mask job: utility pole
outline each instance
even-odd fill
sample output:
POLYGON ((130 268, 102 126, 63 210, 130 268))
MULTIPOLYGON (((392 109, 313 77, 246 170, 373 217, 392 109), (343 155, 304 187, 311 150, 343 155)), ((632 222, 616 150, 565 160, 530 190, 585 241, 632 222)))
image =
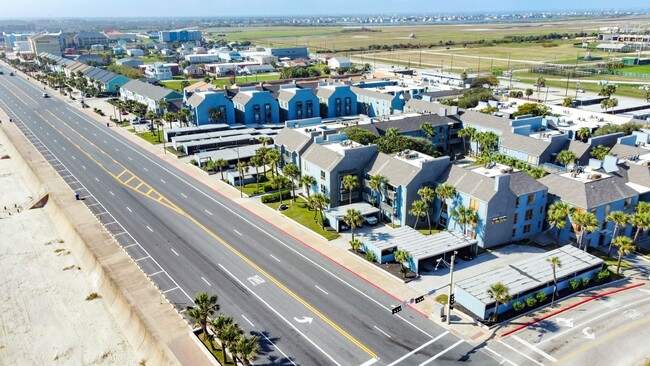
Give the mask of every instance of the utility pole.
POLYGON ((454 297, 453 292, 453 275, 455 258, 457 253, 455 250, 451 258, 450 267, 450 278, 449 291, 449 295, 447 303, 447 313, 446 322, 448 326, 450 324, 451 312, 451 308, 453 297, 454 297))

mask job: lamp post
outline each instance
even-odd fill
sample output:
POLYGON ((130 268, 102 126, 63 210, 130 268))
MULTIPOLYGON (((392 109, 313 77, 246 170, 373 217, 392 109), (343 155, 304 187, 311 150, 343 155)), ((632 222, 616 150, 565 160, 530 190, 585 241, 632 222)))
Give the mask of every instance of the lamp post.
POLYGON ((453 275, 455 258, 457 254, 457 251, 454 251, 452 255, 451 260, 448 264, 443 258, 438 259, 437 264, 435 270, 442 263, 449 267, 450 269, 449 291, 449 295, 447 303, 447 309, 446 324, 449 325, 451 316, 451 305, 453 293, 453 275))

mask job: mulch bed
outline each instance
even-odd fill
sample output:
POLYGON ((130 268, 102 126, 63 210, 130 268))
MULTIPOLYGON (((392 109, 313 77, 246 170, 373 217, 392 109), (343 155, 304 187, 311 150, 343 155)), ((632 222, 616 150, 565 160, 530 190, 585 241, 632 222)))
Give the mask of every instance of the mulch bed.
MULTIPOLYGON (((410 270, 404 275, 402 274, 401 269, 402 268, 401 264, 396 262, 388 263, 381 264, 377 262, 371 262, 376 266, 389 273, 401 279, 406 283, 407 283, 416 279, 420 277, 418 274, 410 270)), ((350 249, 347 250, 365 260, 365 252, 356 252, 350 249)))

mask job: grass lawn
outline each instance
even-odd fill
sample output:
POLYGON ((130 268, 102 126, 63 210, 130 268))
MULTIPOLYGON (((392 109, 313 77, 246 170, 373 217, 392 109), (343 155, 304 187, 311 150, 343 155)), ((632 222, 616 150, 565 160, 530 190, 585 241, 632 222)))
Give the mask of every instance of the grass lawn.
POLYGON ((204 339, 203 334, 199 334, 199 338, 206 347, 213 355, 218 361, 220 365, 230 365, 234 364, 231 358, 227 354, 227 359, 224 363, 222 350, 218 342, 214 340, 210 341, 204 339))
MULTIPOLYGON (((640 85, 626 85, 616 80, 617 90, 613 97, 622 96, 641 98, 645 99, 645 91, 638 89, 640 85)), ((580 88, 586 91, 598 93, 603 87, 595 83, 581 83, 580 88)), ((553 88, 559 88, 563 90, 566 88, 566 81, 554 80, 549 80, 546 77, 546 85, 553 88)), ((536 89, 533 85, 536 81, 536 79, 521 79, 520 81, 524 83, 530 83, 532 88, 535 92, 532 97, 538 96, 536 89)), ((576 83, 572 81, 569 84, 569 91, 568 93, 569 97, 575 97, 575 93, 576 83)), ((545 95, 545 87, 541 93, 542 99, 545 95)), ((577 97, 581 97, 579 93, 577 97)))
MULTIPOLYGON (((179 92, 183 91, 181 85, 183 80, 172 80, 170 81, 161 81, 162 84, 166 87, 174 90, 179 92)), ((198 79, 189 79, 190 85, 200 80, 198 79)))
MULTIPOLYGON (((235 84, 240 83, 245 83, 263 81, 279 80, 280 74, 278 73, 268 73, 264 74, 258 74, 247 76, 240 76, 235 78, 235 84)), ((230 85, 230 79, 228 76, 223 78, 215 78, 212 83, 221 88, 225 85, 230 85)))
MULTIPOLYGON (((618 259, 617 257, 613 257, 609 256, 609 257, 605 254, 598 251, 593 251, 589 253, 592 254, 600 258, 604 261, 607 266, 611 266, 614 270, 616 268, 618 259)), ((627 269, 632 267, 632 265, 626 261, 622 260, 621 263, 621 269, 627 269)))
MULTIPOLYGON (((425 235, 430 235, 428 227, 423 228, 421 225, 417 230, 421 233, 425 235)), ((432 226, 431 235, 441 232, 443 230, 440 230, 433 228, 433 224, 432 226)))
POLYGON ((187 156, 182 152, 178 151, 173 148, 173 146, 170 146, 166 147, 166 150, 178 157, 183 157, 187 156))
POLYGON ((162 134, 160 141, 158 138, 156 131, 153 132, 147 131, 145 132, 136 133, 136 135, 147 141, 152 144, 156 145, 157 144, 162 144, 162 134))
POLYGON ((620 70, 620 71, 627 72, 639 73, 650 74, 650 65, 641 65, 637 66, 627 67, 620 70))
MULTIPOLYGON (((321 229, 320 220, 314 218, 314 211, 309 210, 307 206, 307 202, 300 198, 298 198, 296 202, 294 202, 283 200, 283 203, 288 204, 289 208, 281 213, 302 225, 325 237, 328 240, 332 240, 337 238, 341 235, 335 232, 331 232, 321 229)), ((278 202, 274 202, 272 203, 266 203, 267 206, 273 209, 277 210, 280 203, 278 202)))

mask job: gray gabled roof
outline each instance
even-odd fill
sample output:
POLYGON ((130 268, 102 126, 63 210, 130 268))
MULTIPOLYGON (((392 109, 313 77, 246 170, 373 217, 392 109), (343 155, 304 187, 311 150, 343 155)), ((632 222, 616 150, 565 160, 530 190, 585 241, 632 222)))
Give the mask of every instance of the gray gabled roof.
POLYGON ((319 144, 312 144, 303 155, 302 160, 307 161, 325 171, 331 172, 341 161, 344 156, 330 149, 319 144))
POLYGON ((233 103, 241 104, 244 105, 248 103, 252 98, 252 95, 244 92, 239 91, 232 99, 233 103))
POLYGON ((316 96, 319 98, 329 99, 334 93, 335 91, 335 89, 326 87, 319 86, 316 93, 316 96))
POLYGON ((205 97, 203 93, 194 93, 187 101, 186 103, 191 106, 196 108, 197 107, 205 100, 205 97))
POLYGON ((501 137, 501 146, 510 149, 536 156, 540 156, 550 147, 550 141, 533 138, 513 133, 504 133, 501 137))
POLYGON ((297 93, 294 92, 289 90, 283 89, 281 89, 278 94, 277 98, 278 100, 289 101, 295 97, 296 97, 297 93))
POLYGON ((283 128, 277 135, 274 139, 274 144, 278 146, 285 146, 286 150, 294 152, 299 152, 307 145, 312 141, 312 137, 299 132, 294 130, 290 128, 283 128))
POLYGON ((517 172, 510 173, 510 182, 509 186, 511 191, 517 196, 523 196, 521 195, 542 191, 548 188, 527 174, 521 171, 517 172))
POLYGON ((172 90, 136 80, 131 80, 122 86, 123 89, 128 90, 135 93, 149 98, 153 100, 161 100, 165 98, 179 99, 183 98, 181 94, 172 90))
POLYGON ((475 125, 483 127, 500 131, 511 131, 511 127, 510 120, 506 118, 491 115, 469 110, 462 114, 460 118, 464 124, 469 124, 473 126, 475 125))
POLYGON ((624 158, 637 155, 643 155, 649 153, 650 151, 646 149, 640 148, 635 146, 631 146, 619 143, 616 143, 611 149, 608 155, 612 155, 620 158, 624 158))
POLYGON ((455 187, 457 191, 476 198, 484 202, 489 202, 497 192, 494 189, 494 180, 491 178, 464 168, 455 165, 451 165, 438 177, 437 182, 442 183, 446 183, 455 187))
POLYGON ((548 192, 573 205, 584 209, 589 210, 605 204, 614 202, 635 196, 637 192, 625 184, 625 180, 613 175, 609 177, 583 183, 582 181, 566 177, 561 175, 563 173, 549 174, 538 181, 548 187, 548 192))
POLYGON ((582 163, 584 163, 585 158, 588 158, 589 152, 591 148, 590 144, 575 140, 570 140, 566 145, 565 149, 573 152, 582 163))
POLYGON ((366 96, 372 98, 383 100, 390 102, 392 102, 396 97, 396 96, 375 91, 352 86, 351 88, 350 86, 351 91, 357 95, 366 96))
POLYGON ((402 160, 396 158, 387 154, 379 152, 369 163, 369 168, 368 175, 381 175, 385 177, 390 185, 395 187, 402 186, 407 187, 413 179, 421 172, 421 168, 402 160))

